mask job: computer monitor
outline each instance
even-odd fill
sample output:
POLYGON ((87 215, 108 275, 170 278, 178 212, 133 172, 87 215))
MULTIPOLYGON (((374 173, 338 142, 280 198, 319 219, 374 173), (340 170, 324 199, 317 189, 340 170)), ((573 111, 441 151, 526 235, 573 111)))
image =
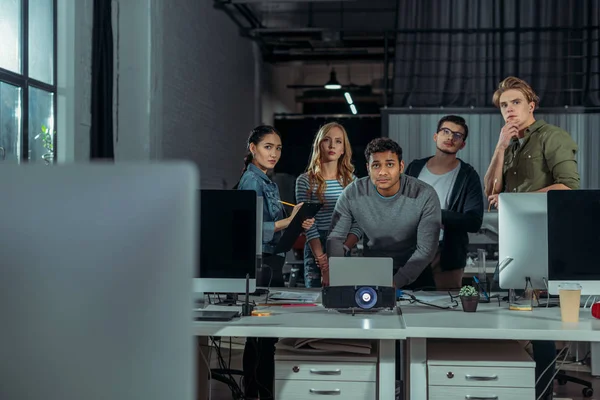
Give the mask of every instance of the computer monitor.
POLYGON ((546 193, 500 193, 499 198, 498 214, 499 254, 499 286, 503 289, 525 289, 527 280, 531 282, 529 288, 538 289, 546 289, 548 273, 547 210, 546 193))
POLYGON ((102 165, 79 164, 50 166, 5 164, 0 169, 2 192, 0 199, 0 314, 3 318, 0 333, 0 398, 63 400, 86 399, 137 399, 154 400, 194 398, 196 353, 191 312, 193 302, 192 287, 197 247, 197 212, 196 203, 198 175, 194 166, 186 164, 102 165))
MULTIPOLYGON (((246 276, 249 275, 249 291, 253 293, 256 289, 256 276, 258 239, 262 245, 262 223, 259 237, 257 220, 258 212, 256 191, 251 190, 200 190, 200 257, 194 287, 195 293, 246 293, 246 276)), ((262 221, 262 206, 259 213, 262 221)))
POLYGON ((548 260, 549 290, 551 294, 558 294, 558 284, 574 282, 581 284, 583 295, 600 295, 600 268, 598 264, 598 249, 600 245, 600 190, 567 190, 565 191, 549 191, 547 200, 548 214, 548 260))

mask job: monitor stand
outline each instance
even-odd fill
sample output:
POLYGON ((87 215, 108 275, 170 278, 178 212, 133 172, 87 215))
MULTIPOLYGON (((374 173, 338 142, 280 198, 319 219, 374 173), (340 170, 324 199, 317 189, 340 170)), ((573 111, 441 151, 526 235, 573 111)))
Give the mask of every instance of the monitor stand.
POLYGON ((238 299, 238 295, 234 294, 228 293, 223 301, 219 301, 218 303, 215 303, 215 305, 224 306, 235 306, 237 303, 238 299))
POLYGON ((524 288, 522 294, 517 293, 515 289, 509 289, 509 310, 518 311, 532 311, 535 293, 532 287, 531 280, 529 277, 525 277, 524 288))

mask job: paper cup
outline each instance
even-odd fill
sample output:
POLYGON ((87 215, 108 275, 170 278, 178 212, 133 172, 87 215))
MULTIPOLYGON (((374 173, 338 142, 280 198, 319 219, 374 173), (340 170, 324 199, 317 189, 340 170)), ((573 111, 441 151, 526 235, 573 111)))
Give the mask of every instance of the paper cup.
POLYGON ((559 293, 561 317, 563 322, 574 323, 579 322, 579 315, 581 295, 581 285, 574 283, 566 283, 564 284, 559 284, 559 293))

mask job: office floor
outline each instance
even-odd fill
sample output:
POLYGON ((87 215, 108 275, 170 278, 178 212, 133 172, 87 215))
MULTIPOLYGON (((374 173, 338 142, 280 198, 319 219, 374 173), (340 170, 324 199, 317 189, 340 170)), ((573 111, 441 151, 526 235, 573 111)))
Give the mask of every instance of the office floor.
MULTIPOLYGON (((576 400, 588 400, 592 399, 600 400, 600 378, 592 378, 588 372, 580 371, 567 371, 569 375, 572 375, 592 382, 595 393, 592 398, 584 398, 582 394, 582 387, 571 383, 561 386, 555 383, 554 389, 555 395, 555 400, 565 399, 576 400)), ((232 342, 231 361, 231 368, 236 369, 241 369, 244 338, 233 338, 232 342)), ((220 382, 212 380, 211 383, 211 390, 212 394, 210 400, 231 400, 232 396, 227 386, 220 382)), ((229 343, 228 339, 222 343, 221 352, 223 357, 228 363, 229 353, 229 343)), ((219 368, 216 356, 216 352, 213 351, 210 359, 211 368, 219 368)))

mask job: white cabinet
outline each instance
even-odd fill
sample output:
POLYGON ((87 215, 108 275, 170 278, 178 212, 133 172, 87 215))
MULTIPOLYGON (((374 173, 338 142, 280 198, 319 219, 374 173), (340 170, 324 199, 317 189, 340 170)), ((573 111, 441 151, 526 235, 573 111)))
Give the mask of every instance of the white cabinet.
POLYGON ((377 355, 335 354, 307 354, 277 350, 275 357, 275 400, 299 400, 309 398, 320 398, 328 399, 332 396, 346 400, 355 400, 376 399, 377 383, 377 355))
POLYGON ((480 400, 510 400, 531 399, 535 398, 535 363, 524 349, 521 344, 515 341, 437 341, 429 340, 427 347, 428 384, 429 400, 475 399, 480 400))

